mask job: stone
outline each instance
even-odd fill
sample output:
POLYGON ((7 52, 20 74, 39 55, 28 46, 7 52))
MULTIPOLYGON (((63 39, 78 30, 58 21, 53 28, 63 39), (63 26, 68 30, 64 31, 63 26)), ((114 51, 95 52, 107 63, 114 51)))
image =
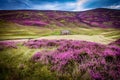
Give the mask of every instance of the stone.
POLYGON ((70 35, 71 34, 69 30, 62 30, 61 33, 61 35, 70 35))

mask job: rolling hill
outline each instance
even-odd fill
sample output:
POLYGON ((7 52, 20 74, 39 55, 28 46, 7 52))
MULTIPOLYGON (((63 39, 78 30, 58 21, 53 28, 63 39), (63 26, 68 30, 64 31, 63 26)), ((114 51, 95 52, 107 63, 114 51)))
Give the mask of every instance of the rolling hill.
POLYGON ((108 28, 120 28, 120 10, 109 9, 101 8, 97 8, 99 9, 87 10, 89 11, 75 12, 59 11, 51 11, 45 10, 47 11, 35 10, 1 10, 0 13, 0 21, 7 22, 18 23, 16 24, 31 26, 51 26, 55 25, 60 27, 64 27, 66 26, 70 27, 73 26, 71 27, 80 26, 89 26, 93 27, 108 28))
POLYGON ((97 9, 80 12, 55 11, 49 11, 29 10, 1 10, 0 13, 0 80, 120 80, 120 10, 106 9, 101 8, 97 9), (61 34, 62 30, 70 32, 71 33, 67 35, 61 34))
MULTIPOLYGON (((61 31, 64 30, 69 30, 71 33, 71 35, 81 35, 90 36, 90 39, 92 35, 93 36, 97 36, 108 37, 107 41, 105 39, 105 42, 110 42, 108 40, 112 38, 113 39, 119 39, 120 37, 120 15, 120 10, 111 9, 99 8, 97 9, 90 10, 78 12, 62 11, 41 10, 0 10, 0 40, 11 39, 23 39, 34 38, 38 38, 46 36, 59 36, 61 31)), ((84 40, 83 38, 79 37, 79 38, 84 40)), ((75 37, 71 37, 70 40, 71 38, 73 39, 75 37)), ((94 39, 94 38, 92 39, 93 41, 94 39)), ((61 38, 63 38, 62 36, 61 38)))

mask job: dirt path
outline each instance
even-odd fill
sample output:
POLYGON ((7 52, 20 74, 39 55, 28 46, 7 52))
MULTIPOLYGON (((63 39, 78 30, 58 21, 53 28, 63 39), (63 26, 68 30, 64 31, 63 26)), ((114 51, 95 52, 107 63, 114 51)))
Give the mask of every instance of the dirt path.
POLYGON ((77 40, 82 40, 94 42, 105 44, 107 44, 115 40, 113 40, 113 39, 105 37, 102 35, 95 35, 91 36, 87 35, 61 35, 59 36, 49 36, 38 38, 39 39, 51 39, 49 40, 53 39, 51 40, 57 39, 57 40, 61 39, 65 39, 70 40, 68 39, 77 40))
MULTIPOLYGON (((70 39, 75 40, 82 40, 94 42, 105 44, 107 44, 115 40, 111 39, 113 38, 104 37, 103 35, 91 35, 93 36, 85 35, 60 35, 58 36, 48 36, 37 38, 35 39, 44 39, 53 40, 57 39, 57 40, 61 39, 65 39, 70 40, 70 39)), ((21 42, 30 40, 28 39, 21 39, 19 40, 6 40, 9 41, 15 41, 19 42, 20 41, 21 42)), ((32 40, 34 40, 33 38, 32 40)))

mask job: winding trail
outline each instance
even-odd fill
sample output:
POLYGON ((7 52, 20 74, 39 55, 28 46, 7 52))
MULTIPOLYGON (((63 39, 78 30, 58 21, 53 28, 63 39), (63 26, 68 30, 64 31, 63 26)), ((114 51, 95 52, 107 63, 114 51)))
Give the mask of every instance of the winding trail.
MULTIPOLYGON (((10 41, 21 42, 25 42, 29 40, 37 40, 42 39, 55 40, 65 39, 70 40, 82 40, 86 41, 95 42, 103 44, 108 44, 112 42, 112 41, 116 41, 110 37, 106 37, 102 35, 91 35, 93 36, 85 35, 58 35, 60 36, 55 35, 53 36, 46 36, 38 38, 32 39, 26 39, 12 40, 4 40, 6 41, 10 41)), ((1 41, 0 40, 0 42, 1 42, 1 41)))

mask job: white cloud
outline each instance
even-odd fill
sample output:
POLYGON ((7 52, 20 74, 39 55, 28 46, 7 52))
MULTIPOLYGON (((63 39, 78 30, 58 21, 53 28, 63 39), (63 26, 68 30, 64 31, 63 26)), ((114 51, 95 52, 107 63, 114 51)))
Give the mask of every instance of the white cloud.
POLYGON ((111 5, 113 6, 109 6, 106 8, 116 9, 120 9, 120 5, 111 5))
POLYGON ((34 5, 32 8, 33 9, 37 9, 40 10, 38 9, 43 10, 56 10, 61 8, 57 7, 60 5, 56 4, 47 3, 47 4, 34 5))
POLYGON ((32 9, 45 10, 59 10, 72 11, 82 11, 87 10, 89 10, 84 8, 85 3, 89 0, 78 0, 75 2, 70 2, 60 3, 56 2, 52 3, 47 3, 38 5, 34 5, 30 8, 32 9))
POLYGON ((86 10, 84 7, 85 3, 89 0, 77 0, 76 5, 77 3, 76 7, 74 11, 85 10, 86 10))

